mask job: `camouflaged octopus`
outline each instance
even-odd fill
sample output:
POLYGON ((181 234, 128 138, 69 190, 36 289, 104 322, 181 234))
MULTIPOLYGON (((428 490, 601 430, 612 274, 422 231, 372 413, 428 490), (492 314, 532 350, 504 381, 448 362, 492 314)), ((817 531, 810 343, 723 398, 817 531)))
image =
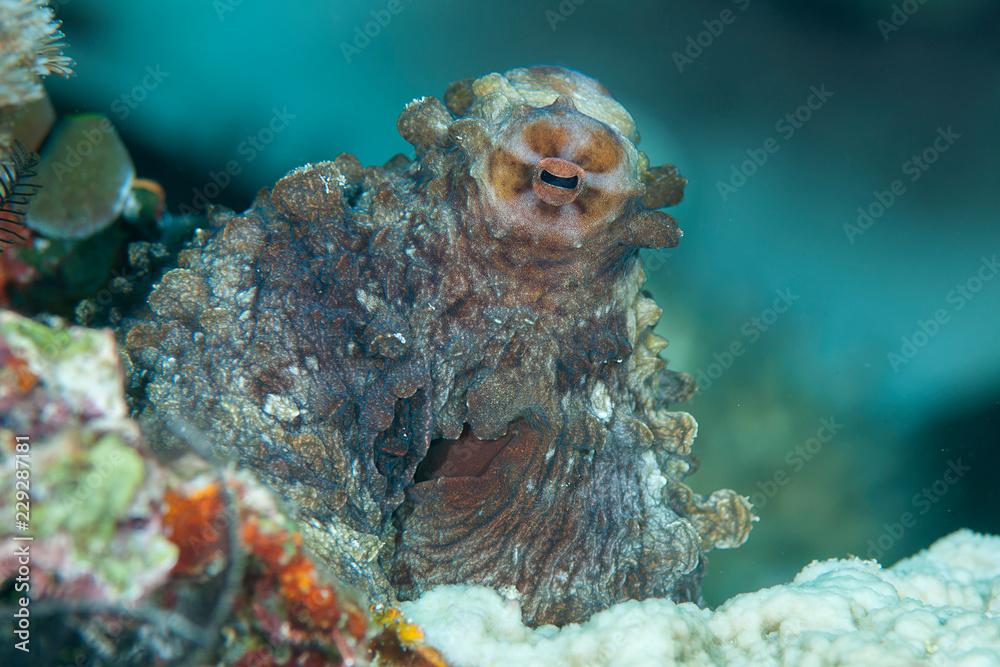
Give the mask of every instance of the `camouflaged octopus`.
POLYGON ((351 154, 296 169, 260 195, 245 214, 219 210, 152 293, 146 318, 128 332, 126 346, 146 428, 164 442, 173 437, 163 425, 178 421, 204 433, 217 449, 259 473, 297 508, 308 545, 342 578, 365 588, 376 599, 410 599, 441 583, 489 585, 520 599, 526 622, 566 624, 625 599, 661 597, 696 601, 707 549, 741 545, 753 520, 746 499, 729 490, 697 496, 680 480, 693 469, 694 419, 672 407, 695 391, 690 375, 667 370, 658 355, 667 342, 650 331, 662 312, 644 292, 639 249, 675 246, 681 234, 672 218, 658 209, 679 202, 685 182, 673 166, 651 167, 634 145, 639 140, 632 118, 596 80, 563 68, 538 66, 451 84, 442 102, 430 96, 409 103, 398 120, 398 131, 415 148, 416 160, 397 156, 381 167, 362 168, 351 154))

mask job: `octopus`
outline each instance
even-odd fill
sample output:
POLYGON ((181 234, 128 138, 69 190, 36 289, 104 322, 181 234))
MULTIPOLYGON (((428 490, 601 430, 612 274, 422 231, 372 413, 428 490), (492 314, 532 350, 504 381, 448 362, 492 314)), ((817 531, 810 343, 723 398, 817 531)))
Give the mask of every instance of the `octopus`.
POLYGON ((667 369, 660 353, 668 343, 652 332, 662 311, 645 291, 640 249, 675 247, 682 233, 665 208, 680 202, 686 181, 672 165, 654 166, 636 146, 638 135, 632 116, 594 79, 561 67, 532 67, 452 83, 442 98, 422 97, 406 105, 396 124, 415 155, 394 157, 382 166, 364 167, 350 154, 294 169, 240 214, 218 208, 157 285, 124 339, 139 419, 165 453, 180 451, 179 435, 202 438, 217 454, 255 471, 295 509, 308 548, 336 575, 379 600, 407 600, 441 584, 488 585, 519 601, 526 623, 571 624, 622 600, 661 597, 697 602, 708 550, 740 546, 754 520, 747 499, 729 489, 698 495, 682 481, 697 467, 691 451, 697 422, 677 406, 696 392, 691 375, 667 369))

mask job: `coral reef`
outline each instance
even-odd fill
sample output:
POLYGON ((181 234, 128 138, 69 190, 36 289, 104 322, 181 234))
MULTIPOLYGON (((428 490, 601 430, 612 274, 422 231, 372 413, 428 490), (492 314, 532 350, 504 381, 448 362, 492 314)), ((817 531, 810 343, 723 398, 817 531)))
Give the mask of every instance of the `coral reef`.
POLYGON ((156 182, 136 178, 132 160, 111 122, 102 115, 84 114, 62 118, 39 156, 18 143, 0 158, 0 305, 13 306, 23 313, 49 313, 72 318, 84 325, 118 324, 124 313, 146 300, 151 284, 167 265, 172 265, 183 242, 190 236, 200 219, 195 216, 175 216, 164 211, 165 192, 156 182))
POLYGON ((789 583, 734 597, 714 611, 663 600, 629 601, 602 612, 581 625, 532 629, 523 626, 516 603, 484 588, 451 586, 434 589, 415 602, 404 604, 404 610, 425 629, 429 641, 456 667, 484 667, 514 664, 548 665, 552 667, 622 665, 636 666, 683 665, 773 666, 784 665, 996 665, 1000 649, 1000 538, 960 531, 938 541, 928 549, 885 570, 873 561, 850 559, 813 562, 789 583))
POLYGON ((59 29, 60 25, 48 3, 35 0, 0 0, 0 153, 11 147, 15 124, 28 121, 21 114, 44 115, 45 94, 39 79, 51 74, 70 76, 74 65, 72 60, 62 54, 62 34, 59 29))
MULTIPOLYGON (((19 142, 6 150, 0 149, 0 254, 7 246, 27 242, 29 234, 24 225, 24 217, 31 198, 36 194, 40 186, 32 180, 37 174, 38 156, 27 151, 19 142)), ((0 298, 3 294, 3 285, 0 283, 0 298)))
MULTIPOLYGON (((366 664, 373 658, 383 665, 444 666, 437 652, 423 643, 421 631, 391 610, 380 610, 374 623, 357 593, 338 584, 303 548, 301 535, 270 492, 246 471, 222 472, 191 453, 168 466, 151 455, 125 404, 121 363, 111 332, 43 324, 0 309, 0 538, 16 547, 0 554, 0 604, 7 619, 22 598, 31 601, 30 657, 39 664, 164 664, 307 665, 366 664), (30 566, 25 574, 23 549, 27 549, 30 566), (27 536, 31 542, 12 542, 13 538, 27 536)), ((0 647, 0 664, 14 664, 21 655, 9 640, 0 647)))
POLYGON ((156 182, 137 178, 132 159, 108 117, 98 114, 75 114, 58 120, 40 80, 50 74, 70 76, 74 63, 62 54, 62 33, 47 3, 31 0, 0 0, 0 305, 11 306, 24 313, 48 313, 72 318, 84 325, 119 323, 122 313, 147 298, 149 285, 196 225, 192 216, 173 216, 164 212, 165 192, 156 182))
POLYGON ((53 11, 46 2, 38 0, 0 0, 0 304, 8 304, 8 287, 21 287, 31 282, 37 275, 34 269, 16 257, 3 256, 6 246, 26 246, 32 237, 23 223, 32 197, 37 194, 40 186, 37 180, 38 149, 54 121, 54 111, 40 80, 53 73, 64 77, 72 75, 74 62, 62 54, 63 37, 53 11))
POLYGON ((697 428, 691 416, 674 408, 695 391, 690 376, 667 369, 658 355, 667 342, 650 332, 661 311, 641 290, 644 279, 638 249, 674 246, 681 235, 672 217, 656 209, 679 202, 685 181, 672 166, 653 167, 639 150, 632 116, 595 80, 562 68, 536 67, 457 82, 439 99, 428 97, 412 101, 399 117, 398 130, 415 149, 415 161, 399 155, 381 167, 364 168, 351 155, 295 169, 241 214, 218 210, 149 297, 149 312, 137 320, 125 339, 145 431, 169 450, 175 421, 209 433, 219 453, 254 470, 297 508, 306 543, 344 580, 363 587, 377 600, 412 599, 439 583, 481 583, 519 597, 530 624, 575 622, 622 600, 658 597, 695 601, 708 549, 736 547, 746 539, 752 519, 746 499, 728 490, 696 495, 681 480, 696 466, 690 450, 697 428))

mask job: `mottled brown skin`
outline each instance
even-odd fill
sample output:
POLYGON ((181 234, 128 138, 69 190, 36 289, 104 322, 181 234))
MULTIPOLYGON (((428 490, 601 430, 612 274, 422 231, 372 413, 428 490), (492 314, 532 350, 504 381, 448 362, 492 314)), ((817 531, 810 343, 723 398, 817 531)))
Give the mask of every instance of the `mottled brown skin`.
POLYGON ((534 68, 452 85, 445 99, 423 98, 408 105, 397 126, 416 149, 416 161, 395 158, 383 167, 362 168, 352 156, 300 168, 284 178, 241 216, 221 211, 150 297, 150 317, 130 330, 126 342, 136 381, 145 386, 144 422, 168 440, 163 424, 183 420, 209 434, 220 450, 263 474, 299 510, 309 543, 339 575, 379 597, 413 598, 437 583, 492 585, 520 598, 528 623, 576 622, 619 600, 657 596, 696 600, 706 549, 736 546, 745 539, 751 518, 745 499, 725 490, 698 497, 680 481, 692 468, 693 419, 671 408, 695 390, 689 376, 666 370, 657 353, 666 343, 651 333, 660 311, 640 290, 643 279, 638 248, 674 246, 681 235, 672 218, 653 209, 678 201, 684 181, 672 167, 650 168, 635 148, 632 120, 593 80, 561 68, 534 68))

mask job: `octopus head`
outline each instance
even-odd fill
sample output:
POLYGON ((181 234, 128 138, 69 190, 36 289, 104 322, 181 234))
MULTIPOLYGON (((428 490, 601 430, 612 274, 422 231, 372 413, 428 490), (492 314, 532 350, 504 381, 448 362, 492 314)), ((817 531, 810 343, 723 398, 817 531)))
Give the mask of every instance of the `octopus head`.
POLYGON ((576 110, 567 98, 561 98, 553 104, 542 108, 523 107, 510 115, 483 163, 479 177, 494 234, 516 243, 534 245, 544 254, 580 249, 608 236, 611 226, 629 210, 629 205, 641 190, 637 172, 637 151, 611 127, 576 110))

